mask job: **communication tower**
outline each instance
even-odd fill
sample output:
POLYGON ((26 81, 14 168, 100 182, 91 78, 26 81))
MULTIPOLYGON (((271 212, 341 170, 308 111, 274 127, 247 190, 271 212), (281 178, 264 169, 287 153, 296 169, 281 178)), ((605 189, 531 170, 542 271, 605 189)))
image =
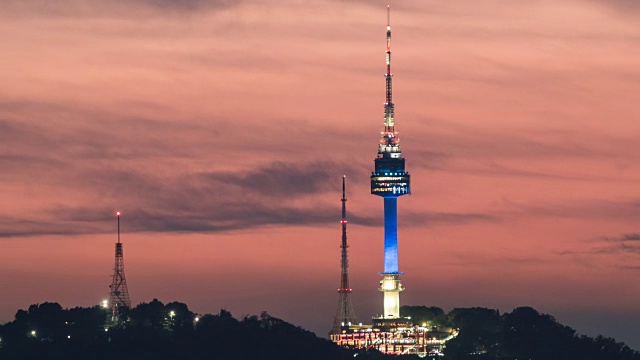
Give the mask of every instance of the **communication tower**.
POLYGON ((109 305, 111 309, 113 321, 117 320, 118 316, 119 310, 124 308, 131 309, 131 304, 124 271, 123 252, 123 248, 120 239, 120 217, 121 213, 116 211, 117 219, 117 234, 118 236, 115 251, 115 261, 114 272, 112 278, 112 282, 110 286, 109 305))
POLYGON ((345 174, 342 179, 342 196, 341 200, 342 204, 342 216, 341 223, 342 229, 341 256, 341 282, 338 291, 339 296, 338 307, 332 330, 333 333, 339 333, 342 327, 346 326, 350 326, 356 322, 356 319, 351 300, 351 296, 352 290, 349 285, 348 271, 347 242, 347 238, 346 199, 346 188, 345 184, 346 176, 345 174))

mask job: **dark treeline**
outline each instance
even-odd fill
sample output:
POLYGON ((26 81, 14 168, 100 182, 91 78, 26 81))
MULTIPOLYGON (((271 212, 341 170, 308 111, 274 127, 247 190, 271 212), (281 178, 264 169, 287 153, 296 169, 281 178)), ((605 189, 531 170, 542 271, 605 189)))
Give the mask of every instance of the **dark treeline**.
MULTIPOLYGON (((17 312, 14 321, 0 326, 0 360, 26 359, 124 359, 158 360, 171 359, 199 360, 204 359, 328 359, 332 360, 351 359, 377 360, 391 358, 374 351, 360 351, 342 348, 310 332, 264 313, 259 316, 247 316, 237 319, 224 309, 215 315, 196 316, 184 303, 174 302, 165 304, 155 299, 122 313, 114 325, 110 320, 110 311, 100 307, 63 309, 58 303, 42 303, 17 312)), ((610 338, 577 335, 574 330, 558 323, 552 316, 541 314, 531 308, 519 308, 508 314, 501 314, 495 310, 480 308, 456 309, 446 314, 440 308, 420 306, 402 306, 401 315, 411 316, 414 323, 428 322, 432 325, 450 326, 460 328, 460 335, 447 343, 446 360, 471 359, 475 360, 494 359, 567 360, 577 359, 640 360, 640 354, 610 338)), ((418 359, 414 356, 402 356, 407 359, 418 359)))
MULTIPOLYGON (((340 348, 326 339, 318 338, 315 334, 264 313, 259 316, 246 316, 238 320, 225 310, 216 315, 205 315, 198 317, 183 303, 173 302, 166 305, 155 299, 149 303, 143 303, 120 315, 121 321, 105 330, 111 311, 100 307, 64 309, 57 303, 46 303, 30 306, 28 310, 18 310, 14 321, 0 326, 0 359, 106 359, 137 359, 144 360, 183 359, 187 360, 214 359, 353 359, 354 351, 340 348)), ((381 354, 363 353, 361 358, 374 359, 381 354)))
POLYGON ((476 360, 493 359, 570 360, 593 360, 597 359, 616 360, 640 360, 640 353, 631 349, 623 343, 600 336, 594 338, 577 334, 575 330, 559 323, 552 316, 539 313, 531 307, 522 307, 501 315, 497 310, 482 308, 467 308, 455 309, 447 313, 438 307, 415 306, 401 306, 401 316, 411 316, 413 323, 427 322, 432 325, 460 328, 459 336, 448 342, 445 352, 447 360, 472 359, 476 360))

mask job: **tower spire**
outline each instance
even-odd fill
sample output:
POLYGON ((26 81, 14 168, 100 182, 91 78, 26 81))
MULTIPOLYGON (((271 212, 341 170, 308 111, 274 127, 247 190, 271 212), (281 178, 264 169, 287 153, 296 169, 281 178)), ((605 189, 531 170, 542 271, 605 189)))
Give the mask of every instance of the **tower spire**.
POLYGON ((384 107, 384 128, 382 132, 378 152, 378 157, 386 157, 397 158, 401 156, 399 141, 395 127, 395 110, 392 95, 392 79, 393 75, 391 72, 391 37, 390 14, 390 6, 387 7, 387 36, 386 59, 386 71, 385 75, 386 83, 386 97, 384 107))
POLYGON ((390 5, 388 5, 387 18, 387 26, 390 27, 390 5))
POLYGON ((114 272, 112 276, 112 283, 110 287, 109 304, 112 311, 112 321, 116 321, 117 319, 120 308, 131 308, 131 304, 124 272, 123 253, 123 248, 120 239, 120 217, 121 213, 116 211, 117 221, 117 236, 118 236, 116 245, 115 258, 114 272))
POLYGON ((120 211, 116 212, 117 218, 117 242, 120 243, 120 211))
POLYGON ((348 272, 347 243, 347 238, 346 199, 346 175, 343 175, 342 182, 342 196, 341 200, 342 204, 342 216, 341 223, 342 229, 341 258, 341 282, 339 290, 338 288, 339 298, 338 307, 332 330, 335 333, 340 333, 341 327, 344 326, 348 326, 356 321, 356 319, 351 300, 351 296, 352 290, 349 286, 348 272))

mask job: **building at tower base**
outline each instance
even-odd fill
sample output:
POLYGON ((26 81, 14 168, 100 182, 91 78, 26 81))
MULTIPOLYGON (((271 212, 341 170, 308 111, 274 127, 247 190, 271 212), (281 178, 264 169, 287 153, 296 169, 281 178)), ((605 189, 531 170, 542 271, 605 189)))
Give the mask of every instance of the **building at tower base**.
POLYGON ((373 318, 373 325, 352 324, 343 326, 340 333, 334 333, 330 334, 330 340, 340 346, 355 349, 374 349, 386 354, 395 355, 417 355, 421 357, 432 356, 444 356, 445 343, 458 335, 458 330, 446 327, 432 326, 428 324, 412 325, 409 318, 399 318, 392 321, 387 319, 373 318))

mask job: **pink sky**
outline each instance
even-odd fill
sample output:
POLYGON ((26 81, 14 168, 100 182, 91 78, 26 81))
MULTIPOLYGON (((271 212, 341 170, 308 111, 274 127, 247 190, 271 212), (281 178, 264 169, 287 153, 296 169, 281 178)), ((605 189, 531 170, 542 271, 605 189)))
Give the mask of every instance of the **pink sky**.
MULTIPOLYGON (((139 1, 25 1, 11 0, 0 3, 0 244, 1 322, 11 321, 16 310, 42 301, 57 301, 66 307, 96 305, 107 295, 113 263, 116 209, 121 210, 126 273, 133 302, 179 300, 201 314, 226 308, 236 315, 265 311, 325 336, 337 307, 340 251, 340 183, 342 174, 348 175, 350 270, 356 314, 363 323, 382 309, 382 295, 376 291, 382 264, 382 200, 369 194, 368 183, 383 117, 386 1, 139 1)), ((402 304, 454 307, 483 306, 508 311, 517 306, 532 306, 585 333, 613 336, 640 350, 640 337, 631 328, 640 318, 640 287, 634 285, 640 269, 640 106, 640 6, 631 1, 586 0, 519 2, 497 0, 452 2, 392 0, 394 98, 398 131, 412 181, 412 195, 399 200, 400 270, 404 270, 402 304)))

